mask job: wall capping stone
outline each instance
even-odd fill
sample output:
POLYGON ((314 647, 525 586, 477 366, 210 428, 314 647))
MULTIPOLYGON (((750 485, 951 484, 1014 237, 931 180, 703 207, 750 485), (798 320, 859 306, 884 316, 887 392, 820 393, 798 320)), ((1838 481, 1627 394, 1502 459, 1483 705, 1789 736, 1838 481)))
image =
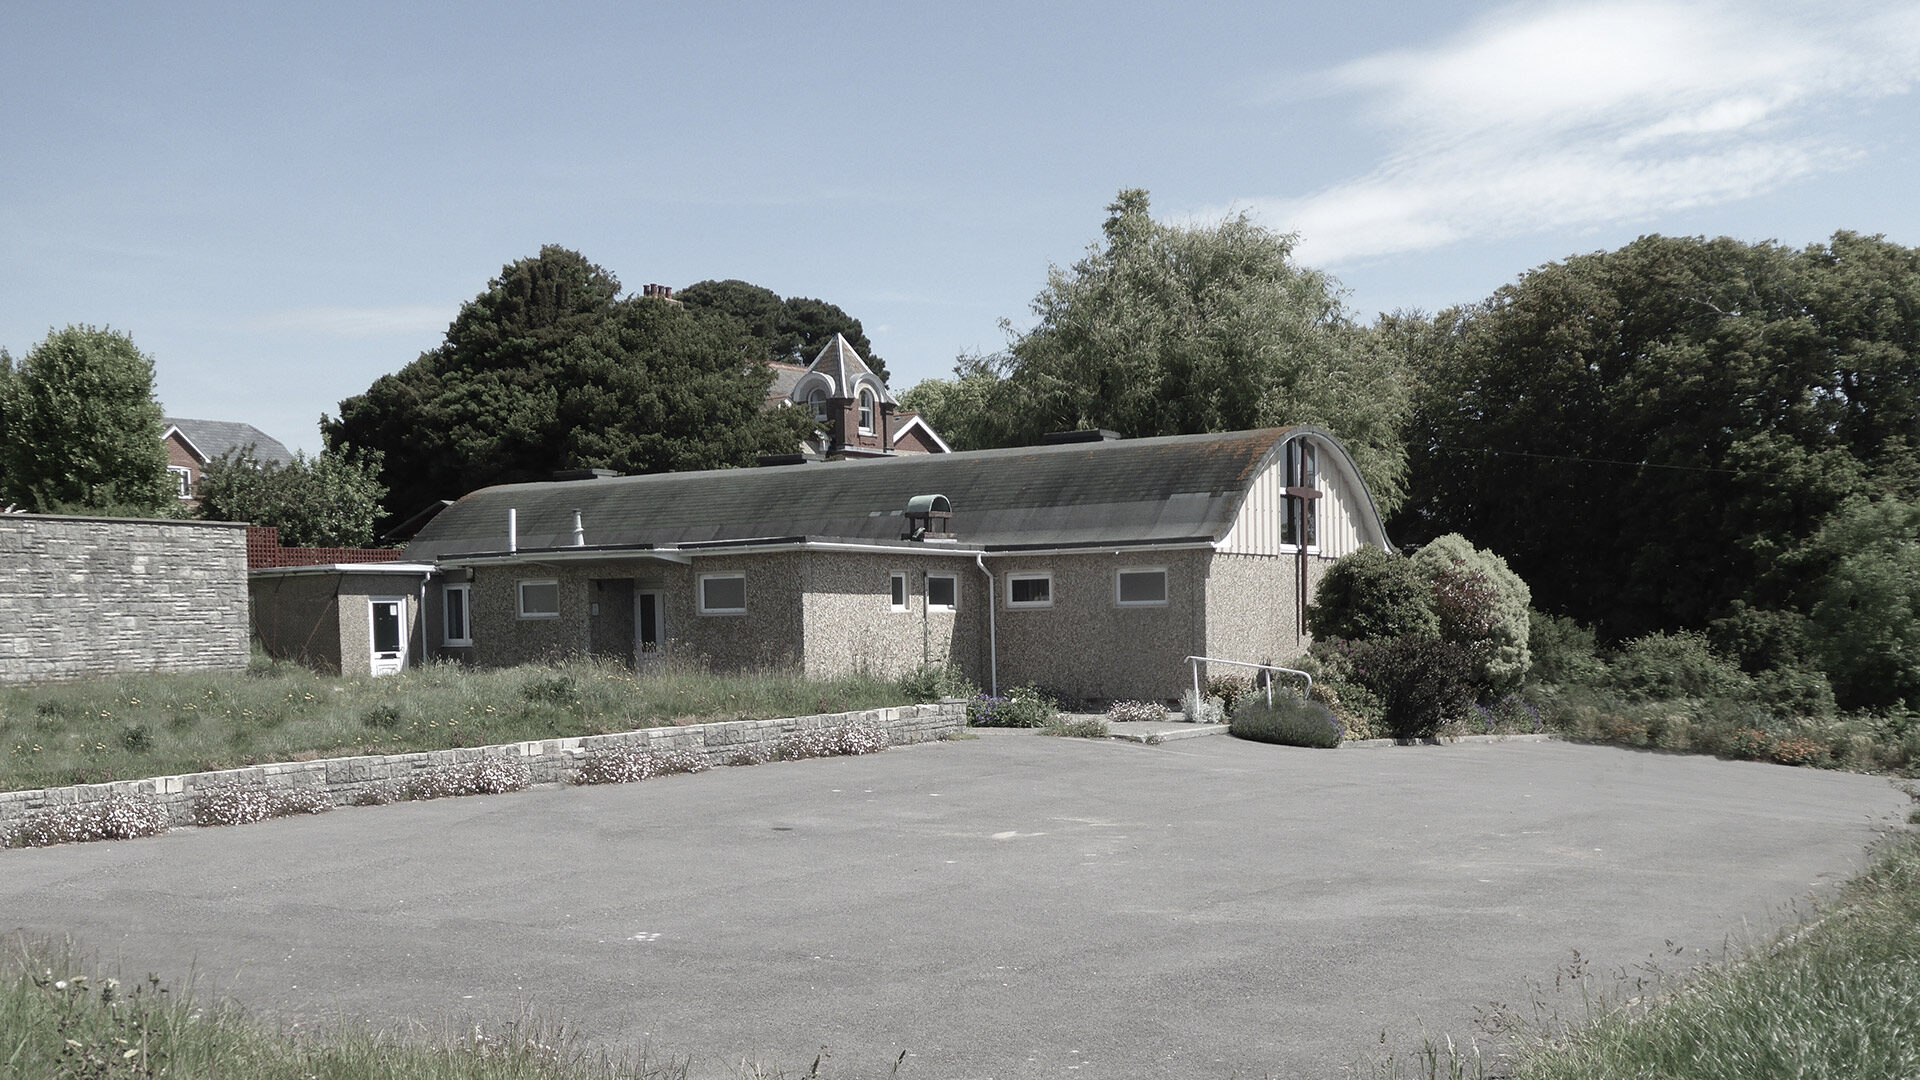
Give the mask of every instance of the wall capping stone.
POLYGON ((92 784, 0 793, 0 836, 4 836, 37 812, 51 808, 85 805, 117 795, 151 799, 167 811, 170 827, 193 825, 193 798, 209 789, 230 782, 255 783, 272 788, 325 788, 336 805, 350 805, 361 795, 403 787, 413 776, 441 767, 497 758, 527 766, 535 784, 573 782, 589 752, 620 746, 701 753, 712 767, 726 765, 747 754, 765 760, 782 739, 794 733, 863 722, 885 727, 894 746, 945 739, 965 727, 965 702, 950 700, 937 703, 888 707, 799 717, 643 728, 625 732, 441 750, 270 763, 233 769, 92 784))

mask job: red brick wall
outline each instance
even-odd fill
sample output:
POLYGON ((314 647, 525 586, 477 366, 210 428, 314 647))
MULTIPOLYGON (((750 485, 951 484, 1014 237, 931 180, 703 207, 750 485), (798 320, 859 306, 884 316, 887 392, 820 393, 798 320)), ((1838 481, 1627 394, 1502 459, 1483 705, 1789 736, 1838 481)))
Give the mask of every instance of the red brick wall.
POLYGON ((337 548, 315 547, 284 547, 279 544, 277 527, 248 526, 247 531, 248 569, 295 566, 342 564, 381 563, 398 561, 403 553, 400 549, 337 548))

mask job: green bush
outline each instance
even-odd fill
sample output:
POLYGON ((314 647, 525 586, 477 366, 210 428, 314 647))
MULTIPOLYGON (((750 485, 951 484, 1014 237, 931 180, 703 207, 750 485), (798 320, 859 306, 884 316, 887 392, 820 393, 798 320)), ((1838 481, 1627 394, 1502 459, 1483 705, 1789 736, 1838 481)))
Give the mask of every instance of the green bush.
POLYGON ((1655 632, 1625 643, 1611 661, 1604 681, 1608 687, 1637 700, 1671 700, 1687 698, 1725 698, 1750 701, 1753 696, 1752 680, 1734 664, 1714 653, 1704 635, 1690 630, 1671 633, 1655 632))
POLYGON ((1596 686, 1605 675, 1605 664, 1600 658, 1595 631, 1569 618, 1535 610, 1529 616, 1529 651, 1532 663, 1529 673, 1530 683, 1567 686, 1596 686))
POLYGON ((1407 636, 1384 641, 1359 643, 1354 656, 1355 680, 1380 695, 1384 724, 1390 737, 1401 739, 1434 737, 1441 725, 1464 716, 1476 700, 1474 686, 1477 658, 1472 648, 1431 638, 1407 636))
POLYGON ((1497 695, 1518 687, 1530 669, 1530 589, 1499 555, 1477 548, 1457 533, 1445 534, 1424 545, 1408 561, 1428 580, 1441 639, 1477 649, 1476 678, 1483 688, 1497 695))
POLYGON ((1249 740, 1295 746, 1329 748, 1337 747, 1345 735, 1343 726, 1326 706, 1302 698, 1290 691, 1277 692, 1270 706, 1263 695, 1248 697, 1233 710, 1229 730, 1230 735, 1249 740))
POLYGON ((1316 639, 1336 638, 1356 640, 1384 639, 1405 636, 1437 637, 1440 630, 1429 581, 1411 561, 1379 548, 1366 546, 1338 559, 1324 574, 1306 611, 1309 630, 1316 639))
POLYGON ((925 664, 898 681, 900 692, 914 702, 933 702, 948 698, 965 698, 975 696, 978 689, 956 670, 940 664, 925 664))

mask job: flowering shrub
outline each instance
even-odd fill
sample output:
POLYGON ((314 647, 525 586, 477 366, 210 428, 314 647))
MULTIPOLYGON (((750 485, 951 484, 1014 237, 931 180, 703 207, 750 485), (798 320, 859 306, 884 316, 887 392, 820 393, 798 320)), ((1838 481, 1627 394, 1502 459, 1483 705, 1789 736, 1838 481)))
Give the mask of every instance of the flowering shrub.
POLYGON ((192 811, 194 823, 201 826, 229 826, 294 815, 323 813, 334 808, 330 794, 322 787, 272 788, 257 782, 225 781, 212 786, 194 796, 192 811))
POLYGON ((468 764, 445 766, 430 769, 413 776, 407 784, 407 797, 414 799, 430 799, 478 794, 496 794, 522 790, 531 785, 531 770, 522 763, 490 758, 468 764))
POLYGON ((5 838, 7 846, 23 847, 149 836, 167 831, 167 813, 152 799, 116 794, 95 802, 49 809, 32 815, 5 838))
POLYGON ((966 710, 967 723, 973 726, 1029 728, 1042 727, 1056 715, 1056 704, 1034 687, 1017 687, 1009 690, 1007 696, 982 695, 969 700, 966 710))
POLYGON ((1770 758, 1779 764, 1801 766, 1822 764, 1829 758, 1829 747, 1814 739, 1803 736, 1783 736, 1775 739, 1770 749, 1770 758))
POLYGON ((1443 733, 1451 735, 1505 734, 1536 734, 1545 730, 1542 715, 1536 707, 1516 695, 1505 695, 1488 705, 1474 704, 1453 723, 1446 726, 1443 733))
POLYGON ((1128 700, 1115 702, 1108 710, 1106 716, 1107 721, 1117 723, 1166 721, 1168 711, 1158 703, 1154 703, 1128 700))
POLYGON ((1270 707, 1264 698, 1250 698, 1233 711, 1229 733, 1243 739, 1297 746, 1331 748, 1338 746, 1346 731, 1329 709, 1319 703, 1306 700, 1290 692, 1277 692, 1270 707))
POLYGON ((886 750, 891 744, 889 734, 878 725, 851 723, 825 728, 800 731, 784 737, 777 746, 775 756, 785 761, 829 756, 851 756, 886 750))
POLYGON ((664 775, 705 771, 710 767, 704 756, 698 752, 686 750, 658 750, 628 746, 614 746, 592 750, 580 771, 579 782, 585 784, 611 784, 643 781, 664 775))
POLYGON ((1206 681, 1206 694, 1208 698, 1219 700, 1224 708, 1230 712, 1238 701, 1252 692, 1255 686, 1252 680, 1244 676, 1231 674, 1209 675, 1206 681))

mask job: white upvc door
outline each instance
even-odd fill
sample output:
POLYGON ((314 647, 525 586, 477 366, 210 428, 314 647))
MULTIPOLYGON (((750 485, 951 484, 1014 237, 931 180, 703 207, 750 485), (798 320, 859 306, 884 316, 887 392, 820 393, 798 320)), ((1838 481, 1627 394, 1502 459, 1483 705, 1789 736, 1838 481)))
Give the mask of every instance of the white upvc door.
POLYGON ((406 611, 407 602, 405 597, 375 597, 369 599, 369 617, 371 641, 371 672, 375 677, 399 673, 406 666, 408 640, 406 611))

